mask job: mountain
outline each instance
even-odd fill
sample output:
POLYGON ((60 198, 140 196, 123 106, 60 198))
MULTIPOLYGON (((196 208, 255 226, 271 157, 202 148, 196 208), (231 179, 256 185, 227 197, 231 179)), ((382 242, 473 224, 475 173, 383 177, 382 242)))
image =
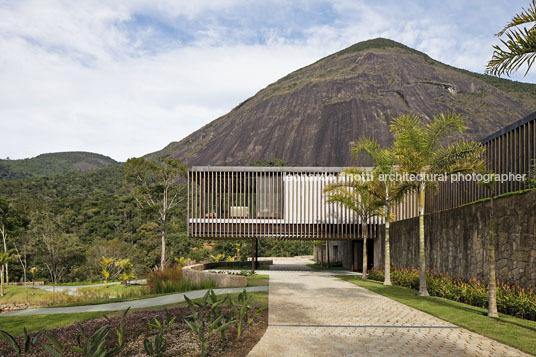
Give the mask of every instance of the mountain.
MULTIPOLYGON (((160 151, 147 155, 148 158, 179 158, 189 165, 240 165, 259 160, 277 158, 296 165, 317 166, 344 166, 356 164, 349 152, 350 143, 362 136, 374 137, 385 146, 392 141, 388 128, 392 118, 400 114, 413 112, 429 119, 446 110, 454 110, 465 118, 468 129, 463 136, 472 139, 481 139, 536 110, 536 85, 512 81, 475 73, 445 65, 416 50, 387 39, 375 39, 356 44, 289 74, 240 104, 227 114, 215 120, 178 142, 173 142, 160 151)), ((358 164, 369 164, 365 160, 358 164)))
POLYGON ((52 153, 42 154, 33 158, 17 160, 0 160, 0 179, 15 179, 53 176, 75 172, 82 172, 94 170, 118 164, 119 163, 109 157, 98 154, 86 152, 61 152, 59 153, 52 153))

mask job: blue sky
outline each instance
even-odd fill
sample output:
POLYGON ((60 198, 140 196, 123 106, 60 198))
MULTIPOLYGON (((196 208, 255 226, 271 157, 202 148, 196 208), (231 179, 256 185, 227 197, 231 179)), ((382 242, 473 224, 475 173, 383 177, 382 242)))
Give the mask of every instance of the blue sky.
MULTIPOLYGON (((463 1, 365 1, 353 0, 320 1, 246 0, 144 1, 134 0, 96 1, 0 1, 0 157, 25 158, 48 152, 84 150, 101 153, 122 161, 160 149, 172 141, 177 141, 226 112, 264 87, 292 71, 357 42, 378 37, 390 38, 424 52, 444 63, 482 73, 497 40, 493 35, 530 1, 481 0, 463 1)), ((512 78, 536 84, 536 69, 523 79, 522 72, 512 78)))

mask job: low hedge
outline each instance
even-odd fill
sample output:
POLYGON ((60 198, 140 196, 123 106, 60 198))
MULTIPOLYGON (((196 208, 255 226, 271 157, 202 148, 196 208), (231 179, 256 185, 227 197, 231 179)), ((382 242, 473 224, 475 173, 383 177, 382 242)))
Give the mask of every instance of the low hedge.
MULTIPOLYGON (((487 309, 488 305, 488 285, 474 279, 468 280, 456 279, 451 277, 447 274, 443 274, 431 272, 427 272, 427 284, 429 295, 448 299, 487 309)), ((499 312, 522 318, 536 321, 536 294, 532 288, 525 289, 519 286, 511 286, 504 283, 498 282, 497 287, 497 307, 499 312)), ((391 282, 395 285, 403 286, 417 290, 419 289, 419 271, 415 269, 404 269, 392 268, 391 273, 391 282)), ((384 274, 383 270, 372 269, 368 273, 368 278, 372 280, 384 281, 384 274)))

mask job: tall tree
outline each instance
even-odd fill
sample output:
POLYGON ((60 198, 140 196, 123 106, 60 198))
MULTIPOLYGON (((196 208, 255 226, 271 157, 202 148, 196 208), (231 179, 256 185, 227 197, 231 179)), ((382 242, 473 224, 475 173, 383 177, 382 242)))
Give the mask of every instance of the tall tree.
POLYGON ((367 280, 367 266, 368 264, 367 253, 368 223, 371 218, 382 216, 383 212, 384 200, 378 197, 380 193, 371 193, 375 188, 384 189, 372 181, 366 181, 359 179, 364 172, 356 168, 349 168, 342 173, 337 182, 328 185, 323 189, 328 198, 328 202, 336 202, 348 208, 356 213, 361 221, 363 238, 363 268, 362 279, 367 280))
POLYGON ((495 185, 494 179, 484 183, 490 193, 490 209, 488 243, 488 317, 498 317, 497 301, 496 294, 497 286, 495 258, 495 209, 494 205, 495 185))
MULTIPOLYGON (((4 253, 8 251, 8 235, 11 234, 15 235, 23 229, 27 228, 29 221, 21 209, 14 206, 13 202, 0 197, 0 234, 2 238, 3 249, 4 253)), ((9 282, 8 261, 1 268, 5 275, 6 281, 9 282)))
POLYGON ((506 36, 506 39, 499 39, 505 48, 498 45, 493 46, 494 50, 492 58, 488 63, 486 68, 486 72, 498 76, 505 74, 509 76, 512 72, 516 72, 522 65, 527 64, 526 75, 531 68, 536 58, 536 0, 533 0, 527 9, 523 8, 521 14, 516 14, 513 18, 497 35, 499 37, 506 36))
POLYGON ((404 180, 398 185, 394 196, 399 197, 401 192, 410 189, 415 190, 418 194, 417 206, 419 217, 419 257, 420 275, 419 296, 429 296, 426 284, 426 269, 424 223, 425 196, 427 188, 435 186, 440 178, 445 178, 455 173, 464 173, 473 172, 481 167, 484 148, 480 143, 472 141, 458 141, 448 146, 443 142, 450 136, 456 133, 461 133, 465 130, 462 119, 459 115, 452 112, 447 112, 434 117, 429 123, 425 123, 415 114, 405 114, 393 119, 391 126, 391 132, 394 138, 394 154, 399 166, 399 171, 407 175, 408 179, 404 180), (439 173, 443 176, 434 176, 439 173))
MULTIPOLYGON (((392 207, 398 198, 393 195, 393 191, 397 185, 396 176, 396 162, 393 147, 381 148, 379 144, 373 139, 367 137, 363 137, 353 144, 352 152, 356 160, 357 160, 361 152, 367 152, 372 158, 375 165, 373 172, 376 179, 374 185, 367 186, 373 190, 368 191, 384 202, 385 235, 384 240, 384 285, 391 285, 390 274, 390 226, 392 207)), ((397 188, 398 195, 402 195, 404 192, 401 188, 397 188)))
POLYGON ((179 203, 185 200, 185 185, 179 184, 179 180, 186 176, 187 168, 178 160, 169 159, 159 163, 155 163, 141 158, 130 158, 125 165, 127 185, 130 187, 138 205, 141 208, 151 215, 156 216, 161 229, 161 261, 160 268, 164 270, 166 262, 166 224, 172 209, 179 203))
POLYGON ((5 292, 5 286, 4 288, 5 281, 5 277, 4 266, 8 264, 11 260, 15 259, 16 257, 13 250, 8 250, 4 252, 0 252, 0 266, 1 264, 2 268, 0 271, 0 296, 4 296, 5 292))

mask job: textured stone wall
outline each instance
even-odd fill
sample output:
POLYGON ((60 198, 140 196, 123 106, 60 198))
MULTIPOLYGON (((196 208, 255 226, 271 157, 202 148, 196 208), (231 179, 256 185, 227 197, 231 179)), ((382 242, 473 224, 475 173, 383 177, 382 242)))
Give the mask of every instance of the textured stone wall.
MULTIPOLYGON (((490 202, 485 202, 431 214, 425 216, 426 261, 428 269, 445 273, 464 279, 475 278, 487 281, 487 265, 488 257, 487 250, 489 226, 490 202)), ((524 286, 536 286, 536 190, 527 193, 515 195, 495 200, 496 248, 496 258, 497 278, 501 281, 524 286)), ((391 262, 398 267, 418 267, 418 217, 391 223, 390 236, 391 262)), ((383 266, 383 238, 382 247, 381 262, 375 262, 383 266)))

